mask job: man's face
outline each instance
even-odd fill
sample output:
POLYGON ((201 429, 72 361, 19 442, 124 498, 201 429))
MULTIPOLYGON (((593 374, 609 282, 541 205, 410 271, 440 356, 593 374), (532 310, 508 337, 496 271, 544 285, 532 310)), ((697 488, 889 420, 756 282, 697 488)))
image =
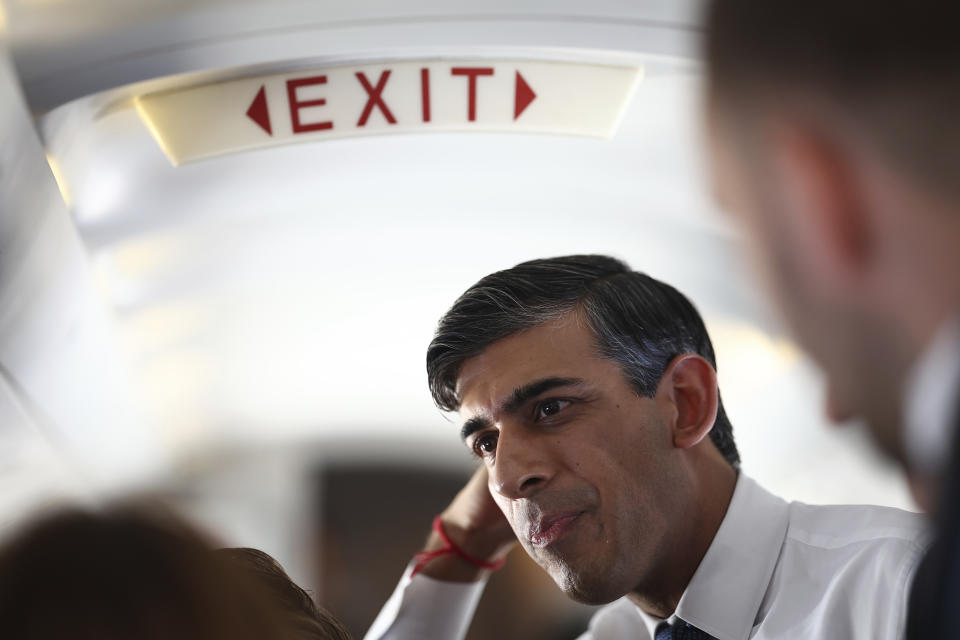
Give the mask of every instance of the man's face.
MULTIPOLYGON (((749 250, 763 280, 798 341, 824 370, 828 380, 828 414, 837 421, 858 417, 865 418, 882 450, 902 461, 904 457, 899 434, 899 387, 890 374, 898 369, 891 360, 895 351, 890 330, 879 315, 871 312, 863 294, 829 265, 835 263, 825 253, 830 240, 823 228, 810 220, 822 219, 823 212, 811 209, 843 201, 832 197, 829 187, 817 192, 817 171, 800 163, 777 162, 787 152, 775 137, 756 130, 746 131, 743 123, 734 123, 726 114, 716 111, 709 114, 709 159, 715 194, 723 208, 733 213, 747 230, 749 250)), ((840 215, 846 213, 841 205, 829 209, 840 215)))
POLYGON ((570 597, 593 604, 609 602, 642 585, 668 558, 671 524, 684 502, 679 464, 671 464, 672 440, 658 398, 640 398, 630 387, 617 363, 597 356, 593 334, 574 314, 504 338, 464 363, 458 381, 465 442, 489 469, 489 490, 528 553, 570 597))

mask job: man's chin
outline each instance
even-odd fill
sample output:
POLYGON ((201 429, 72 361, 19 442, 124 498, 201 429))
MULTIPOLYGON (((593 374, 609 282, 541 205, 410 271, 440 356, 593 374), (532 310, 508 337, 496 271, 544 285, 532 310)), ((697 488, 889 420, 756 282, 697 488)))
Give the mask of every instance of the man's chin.
POLYGON ((571 599, 586 605, 604 605, 619 599, 624 596, 627 592, 620 592, 609 588, 609 585, 602 585, 578 583, 567 588, 561 587, 565 594, 571 599))
POLYGON ((629 588, 620 588, 612 582, 609 573, 580 571, 565 565, 556 565, 546 569, 559 588, 570 598, 581 603, 591 605, 601 605, 609 603, 622 597, 628 592, 629 588))

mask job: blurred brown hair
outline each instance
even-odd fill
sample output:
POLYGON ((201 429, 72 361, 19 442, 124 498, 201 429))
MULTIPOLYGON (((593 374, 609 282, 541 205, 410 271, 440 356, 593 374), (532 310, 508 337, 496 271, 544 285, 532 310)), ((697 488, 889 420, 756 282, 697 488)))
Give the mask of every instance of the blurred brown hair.
POLYGON ((291 638, 282 625, 282 619, 241 574, 213 552, 207 541, 168 511, 153 507, 125 505, 98 512, 70 508, 45 517, 28 526, 0 549, 0 637, 22 640, 42 640, 68 638, 108 640, 116 639, 241 640, 291 638))
POLYGON ((253 582, 261 587, 286 620, 286 627, 294 630, 297 640, 351 640, 351 636, 343 625, 331 614, 318 606, 307 592, 291 580, 280 564, 270 555, 257 549, 247 548, 228 548, 219 550, 218 554, 227 559, 238 569, 249 575, 253 582))
POLYGON ((805 0, 801 2, 779 2, 767 0, 711 0, 706 3, 704 52, 710 105, 722 109, 725 115, 739 114, 743 123, 756 123, 771 104, 795 109, 806 101, 830 108, 848 130, 862 132, 886 158, 933 188, 958 195, 957 175, 960 170, 960 128, 953 122, 960 109, 960 39, 957 35, 960 4, 938 0, 885 0, 877 3, 854 0, 805 0))

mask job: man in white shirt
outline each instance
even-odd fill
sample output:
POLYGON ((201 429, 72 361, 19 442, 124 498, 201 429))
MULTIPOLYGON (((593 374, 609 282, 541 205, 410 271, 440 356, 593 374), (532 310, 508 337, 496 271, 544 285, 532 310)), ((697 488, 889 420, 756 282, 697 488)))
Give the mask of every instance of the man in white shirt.
POLYGON ((617 638, 744 640, 748 638, 901 638, 907 588, 922 551, 922 525, 914 514, 877 507, 815 507, 779 500, 739 471, 739 457, 718 392, 713 349, 699 314, 684 296, 671 287, 604 256, 569 256, 530 262, 487 276, 462 295, 442 320, 427 355, 429 385, 439 407, 460 412, 463 442, 483 461, 480 469, 437 520, 434 532, 368 633, 367 638, 456 640, 465 634, 491 566, 502 560, 517 541, 572 599, 594 604, 613 603, 597 612, 584 637, 602 640, 617 638))
POLYGON ((960 442, 955 435, 960 384, 960 176, 960 45, 957 4, 930 0, 863 3, 845 0, 776 3, 747 0, 711 0, 706 17, 707 116, 715 190, 721 203, 746 224, 758 264, 797 338, 828 375, 830 412, 835 418, 864 417, 878 445, 908 470, 919 503, 937 515, 940 540, 919 574, 911 609, 910 638, 957 637, 953 618, 960 601, 960 442))

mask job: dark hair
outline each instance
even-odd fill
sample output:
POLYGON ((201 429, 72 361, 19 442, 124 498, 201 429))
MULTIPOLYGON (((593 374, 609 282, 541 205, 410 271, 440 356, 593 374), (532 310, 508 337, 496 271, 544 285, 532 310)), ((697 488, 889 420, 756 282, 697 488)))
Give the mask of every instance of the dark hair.
POLYGON ((247 580, 215 555, 208 542, 170 512, 155 505, 124 505, 97 512, 71 508, 48 515, 29 525, 0 549, 0 636, 24 640, 56 640, 64 638, 107 640, 134 638, 177 638, 183 640, 244 640, 291 639, 270 604, 248 584, 247 580))
MULTIPOLYGON (((576 255, 531 261, 486 276, 462 294, 442 319, 427 352, 428 383, 435 402, 442 409, 455 412, 461 403, 455 388, 462 364, 498 340, 576 310, 587 320, 596 338, 599 354, 620 364, 628 381, 640 396, 652 397, 665 370, 675 356, 686 353, 697 353, 717 368, 714 351, 701 317, 688 299, 671 286, 629 268, 624 262, 601 255, 576 255)), ((713 442, 731 465, 738 468, 740 460, 729 421, 720 401, 716 421, 710 433, 713 442)))
POLYGON ((259 586, 287 620, 287 626, 296 630, 295 639, 300 640, 351 640, 350 634, 337 619, 328 612, 318 607, 307 592, 291 580, 280 564, 270 555, 257 549, 249 548, 225 548, 216 552, 251 578, 255 584, 259 586))
POLYGON ((937 187, 956 191, 956 177, 960 171, 960 128, 952 124, 960 110, 960 38, 956 35, 960 5, 940 0, 890 0, 868 3, 845 0, 805 0, 797 2, 772 2, 768 0, 712 0, 706 4, 704 53, 710 100, 753 121, 757 111, 773 101, 795 102, 797 95, 811 95, 844 115, 848 125, 863 129, 885 157, 937 187))

